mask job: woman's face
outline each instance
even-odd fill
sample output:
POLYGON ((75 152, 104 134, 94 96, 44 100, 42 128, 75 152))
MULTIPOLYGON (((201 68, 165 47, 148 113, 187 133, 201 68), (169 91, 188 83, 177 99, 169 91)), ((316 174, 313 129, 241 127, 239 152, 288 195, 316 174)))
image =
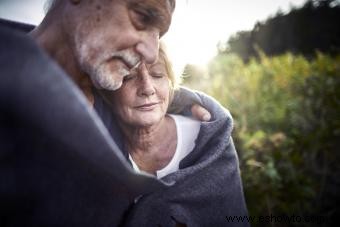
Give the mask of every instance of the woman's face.
POLYGON ((164 63, 165 62, 161 59, 152 65, 141 64, 136 72, 124 78, 121 88, 113 92, 112 91, 111 99, 113 103, 115 111, 120 119, 126 124, 133 127, 145 127, 154 125, 161 121, 166 114, 169 102, 170 90, 170 83, 164 63))

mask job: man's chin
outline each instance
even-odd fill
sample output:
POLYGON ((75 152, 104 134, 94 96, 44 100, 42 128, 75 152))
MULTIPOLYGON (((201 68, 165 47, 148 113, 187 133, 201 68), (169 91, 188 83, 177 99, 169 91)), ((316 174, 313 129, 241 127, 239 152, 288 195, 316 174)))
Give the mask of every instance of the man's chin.
POLYGON ((122 80, 121 82, 117 82, 103 85, 99 85, 95 87, 98 89, 112 91, 114 91, 118 89, 122 86, 122 80))
POLYGON ((122 86, 123 80, 123 76, 122 76, 119 74, 114 74, 116 75, 111 75, 111 79, 101 80, 93 80, 93 85, 98 89, 103 90, 114 91, 118 89, 122 86), (112 80, 113 77, 116 80, 112 80))

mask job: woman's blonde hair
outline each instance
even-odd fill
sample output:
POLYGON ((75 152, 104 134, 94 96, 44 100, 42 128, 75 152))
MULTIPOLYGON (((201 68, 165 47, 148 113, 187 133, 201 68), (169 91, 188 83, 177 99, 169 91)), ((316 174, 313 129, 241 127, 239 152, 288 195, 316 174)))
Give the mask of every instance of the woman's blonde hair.
POLYGON ((169 78, 170 86, 170 96, 169 100, 171 104, 171 102, 173 98, 174 91, 178 88, 178 86, 175 74, 173 70, 172 64, 169 58, 167 53, 165 44, 162 42, 160 42, 159 53, 159 60, 162 60, 164 64, 168 78, 169 78))

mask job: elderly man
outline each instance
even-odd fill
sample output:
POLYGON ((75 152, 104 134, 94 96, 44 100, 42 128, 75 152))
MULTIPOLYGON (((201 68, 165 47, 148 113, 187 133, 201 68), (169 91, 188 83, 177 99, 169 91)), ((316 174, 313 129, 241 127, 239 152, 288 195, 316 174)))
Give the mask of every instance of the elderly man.
POLYGON ((76 0, 54 0, 51 4, 50 9, 41 24, 30 33, 36 41, 65 71, 82 90, 92 105, 94 102, 94 97, 92 91, 92 84, 99 89, 103 89, 114 90, 120 87, 123 77, 129 74, 130 69, 137 65, 142 60, 148 63, 154 62, 157 58, 159 38, 168 30, 171 20, 171 15, 174 9, 174 0, 164 0, 160 1, 152 0, 139 1, 135 0, 96 1, 76 0))
POLYGON ((0 115, 0 226, 117 226, 122 220, 131 203, 140 195, 162 188, 164 185, 151 178, 134 175, 127 167, 126 162, 97 114, 103 119, 106 126, 111 126, 111 118, 104 118, 110 115, 100 98, 94 91, 93 86, 98 89, 115 89, 119 87, 124 76, 141 61, 152 63, 157 59, 159 38, 168 30, 175 4, 173 0, 116 0, 112 1, 96 0, 55 0, 41 24, 35 28, 23 24, 1 21, 0 32, 0 60, 1 70, 0 97, 1 108, 0 115), (88 103, 93 105, 96 97, 98 101, 95 113, 88 103), (24 33, 30 32, 31 38, 24 33))
MULTIPOLYGON (((0 32, 0 54, 1 69, 0 98, 1 108, 0 123, 0 226, 118 226, 132 202, 141 195, 165 186, 153 179, 132 174, 127 167, 124 159, 102 123, 88 103, 94 104, 93 83, 97 89, 114 89, 119 87, 123 78, 139 61, 154 62, 157 58, 159 38, 168 30, 175 1, 165 0, 117 0, 113 1, 95 0, 55 0, 42 23, 32 31, 33 27, 20 24, 2 21, 0 32), (31 38, 23 33, 30 32, 31 38)), ((107 113, 99 104, 98 114, 107 113)))
MULTIPOLYGON (((134 200, 141 195, 162 189, 165 185, 152 178, 135 174, 128 168, 127 163, 109 134, 115 133, 115 125, 110 112, 99 94, 101 89, 114 90, 120 86, 124 77, 142 61, 152 63, 157 60, 159 39, 168 30, 175 5, 174 0, 54 0, 42 23, 37 27, 0 20, 0 61, 1 69, 0 98, 0 226, 116 226, 120 225, 134 200), (30 37, 24 34, 30 32, 30 37)), ((190 106, 196 95, 189 92, 177 94, 182 105, 190 106)), ((199 115, 204 116, 206 112, 198 111, 199 115)))

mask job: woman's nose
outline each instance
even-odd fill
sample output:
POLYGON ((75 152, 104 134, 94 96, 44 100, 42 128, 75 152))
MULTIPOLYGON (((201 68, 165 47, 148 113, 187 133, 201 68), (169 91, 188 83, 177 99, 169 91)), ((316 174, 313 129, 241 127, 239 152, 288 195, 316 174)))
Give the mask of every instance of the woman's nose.
POLYGON ((143 96, 150 96, 154 94, 155 94, 155 88, 151 77, 146 67, 144 66, 142 66, 140 70, 140 75, 138 79, 138 95, 143 96))

